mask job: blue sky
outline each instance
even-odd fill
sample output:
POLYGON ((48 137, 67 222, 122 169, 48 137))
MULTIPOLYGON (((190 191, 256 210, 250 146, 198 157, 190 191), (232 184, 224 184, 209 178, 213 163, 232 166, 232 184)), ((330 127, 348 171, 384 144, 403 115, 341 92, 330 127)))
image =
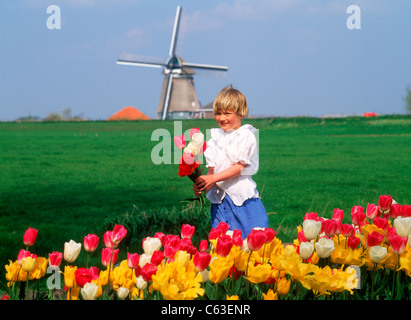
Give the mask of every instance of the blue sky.
POLYGON ((163 77, 160 69, 117 65, 116 61, 123 52, 167 59, 177 6, 182 5, 184 14, 181 40, 178 45, 178 54, 190 62, 229 66, 225 78, 200 74, 195 77, 198 98, 203 105, 211 102, 222 87, 230 83, 247 95, 251 116, 297 116, 360 115, 367 111, 381 114, 405 114, 404 98, 407 85, 411 85, 411 1, 403 0, 334 1, 284 0, 248 0, 217 1, 181 0, 2 0, 0 6, 1 17, 0 22, 0 120, 12 120, 29 115, 43 118, 53 112, 58 113, 67 108, 75 115, 94 120, 104 120, 125 106, 135 106, 150 117, 155 118, 163 77), (51 30, 46 26, 49 5, 58 5, 61 13, 61 30, 51 30), (351 15, 346 8, 354 4, 361 9, 361 29, 348 29, 346 23, 351 15))

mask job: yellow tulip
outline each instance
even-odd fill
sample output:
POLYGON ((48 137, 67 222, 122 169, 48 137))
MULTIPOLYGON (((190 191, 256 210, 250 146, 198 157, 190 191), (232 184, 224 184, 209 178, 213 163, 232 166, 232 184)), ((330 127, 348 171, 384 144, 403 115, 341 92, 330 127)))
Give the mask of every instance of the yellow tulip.
POLYGON ((237 295, 228 296, 227 294, 226 299, 227 300, 239 300, 239 296, 237 295))
POLYGON ((272 273, 272 269, 270 265, 266 264, 259 264, 257 265, 249 265, 248 270, 248 274, 245 278, 252 283, 262 283, 266 281, 271 277, 272 273))
POLYGON ((214 283, 219 283, 223 281, 229 275, 230 269, 231 269, 233 265, 231 259, 229 259, 229 256, 225 257, 221 257, 219 256, 214 258, 213 258, 210 263, 210 267, 209 280, 214 283))
POLYGON ((77 269, 77 267, 75 266, 65 266, 64 275, 65 286, 68 288, 74 288, 76 285, 75 276, 75 272, 77 269))
POLYGON ((278 295, 287 295, 290 289, 291 284, 291 280, 287 280, 285 277, 281 277, 276 283, 276 290, 278 295))
POLYGON ((27 272, 29 273, 33 271, 35 269, 36 265, 36 259, 35 259, 30 256, 22 259, 22 269, 27 272))
POLYGON ((262 293, 264 301, 265 300, 278 300, 278 294, 276 293, 271 289, 269 289, 269 291, 265 294, 266 293, 262 293))

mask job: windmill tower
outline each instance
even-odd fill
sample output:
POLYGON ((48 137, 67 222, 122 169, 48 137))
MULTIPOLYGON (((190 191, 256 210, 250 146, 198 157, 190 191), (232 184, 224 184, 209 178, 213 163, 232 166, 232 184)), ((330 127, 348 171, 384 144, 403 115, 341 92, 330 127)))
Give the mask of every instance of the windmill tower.
POLYGON ((176 54, 177 41, 179 32, 182 7, 178 5, 176 14, 169 53, 169 57, 166 62, 161 62, 157 59, 152 59, 146 58, 142 59, 136 58, 129 54, 124 55, 117 60, 117 64, 159 68, 163 68, 164 77, 159 104, 157 110, 158 118, 163 120, 168 119, 181 119, 194 118, 200 107, 194 84, 194 74, 196 69, 202 70, 226 72, 228 68, 224 66, 220 66, 192 63, 187 62, 176 54))

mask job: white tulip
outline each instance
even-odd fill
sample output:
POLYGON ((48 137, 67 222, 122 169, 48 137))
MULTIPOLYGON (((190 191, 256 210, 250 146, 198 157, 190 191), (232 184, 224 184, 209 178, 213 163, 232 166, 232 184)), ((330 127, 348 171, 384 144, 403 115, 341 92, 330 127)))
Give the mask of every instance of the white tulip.
POLYGON ((64 247, 64 260, 69 263, 70 263, 74 262, 77 258, 81 250, 81 243, 77 243, 73 240, 68 241, 70 242, 65 242, 64 247))
POLYGON ((150 263, 151 261, 151 257, 153 256, 149 255, 148 255, 144 253, 141 256, 140 254, 139 262, 139 266, 142 268, 146 263, 150 263))
POLYGON ((127 298, 129 294, 129 290, 127 288, 123 287, 119 287, 117 291, 117 296, 118 294, 119 299, 123 299, 127 298))
POLYGON ((143 276, 138 276, 140 277, 137 277, 136 283, 136 287, 140 290, 144 290, 147 286, 147 282, 141 277, 143 276))
POLYGON ((96 298, 97 293, 98 289, 98 285, 94 284, 96 283, 89 282, 87 283, 86 283, 80 291, 83 299, 86 300, 95 300, 96 298))
POLYGON ((334 242, 332 239, 322 238, 315 244, 315 249, 317 253, 320 258, 328 258, 334 250, 335 248, 334 242))
POLYGON ((394 227, 396 231, 397 235, 401 236, 402 237, 406 237, 410 235, 411 235, 411 217, 405 217, 403 218, 399 216, 394 221, 394 227))
POLYGON ((320 221, 312 220, 306 219, 308 220, 304 220, 303 225, 303 229, 304 235, 307 240, 312 240, 316 238, 318 234, 321 229, 321 223, 320 221))
POLYGON ((143 245, 143 249, 146 255, 151 256, 153 253, 161 248, 162 244, 160 239, 152 237, 148 237, 144 240, 143 245))
POLYGON ((369 250, 369 254, 371 258, 372 261, 376 263, 380 262, 383 258, 384 259, 387 254, 387 249, 386 247, 378 246, 372 246, 369 250))
POLYGON ((312 254, 314 250, 314 244, 310 242, 303 242, 301 243, 300 244, 300 255, 303 260, 308 259, 312 254))

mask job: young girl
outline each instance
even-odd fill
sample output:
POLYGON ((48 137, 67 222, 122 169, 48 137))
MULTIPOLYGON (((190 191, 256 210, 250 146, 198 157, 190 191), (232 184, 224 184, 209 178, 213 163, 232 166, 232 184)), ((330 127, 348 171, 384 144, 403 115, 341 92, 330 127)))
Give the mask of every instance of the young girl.
POLYGON ((204 155, 207 163, 208 173, 197 178, 193 188, 194 192, 197 196, 203 191, 207 192, 207 197, 211 202, 211 222, 214 229, 220 221, 229 224, 231 230, 238 229, 242 231, 242 235, 245 240, 252 228, 259 227, 268 227, 268 218, 252 177, 258 170, 258 156, 257 143, 254 133, 256 129, 249 124, 241 125, 242 119, 248 115, 247 100, 241 92, 230 86, 221 90, 216 97, 213 104, 213 109, 219 128, 211 128, 211 138, 208 142, 204 155))

